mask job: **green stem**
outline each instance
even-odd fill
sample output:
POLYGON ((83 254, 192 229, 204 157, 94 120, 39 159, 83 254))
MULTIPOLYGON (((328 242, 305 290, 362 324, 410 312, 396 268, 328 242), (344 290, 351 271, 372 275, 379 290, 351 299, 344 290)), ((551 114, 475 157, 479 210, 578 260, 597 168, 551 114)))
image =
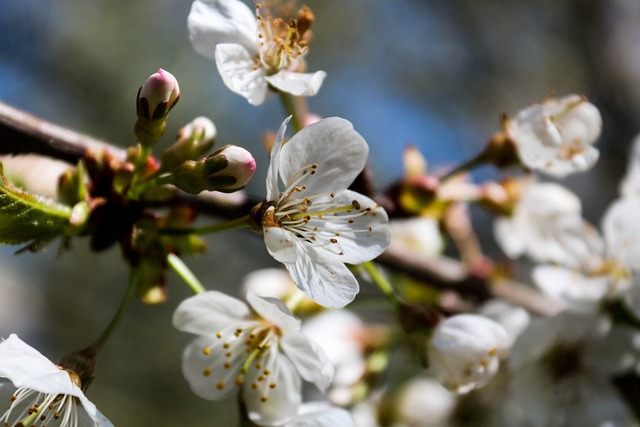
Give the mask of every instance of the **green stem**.
POLYGON ((445 181, 460 173, 471 170, 486 163, 487 159, 484 151, 459 165, 439 178, 441 182, 445 181))
POLYGON ((151 152, 151 146, 146 144, 141 144, 140 158, 139 158, 135 168, 132 180, 132 185, 135 185, 140 176, 144 170, 146 164, 151 152))
POLYGON ((398 297, 393 289, 392 285, 372 261, 368 261, 361 264, 361 265, 370 276, 373 281, 383 293, 392 303, 397 305, 399 301, 398 297))
POLYGON ((136 199, 148 189, 152 187, 157 186, 168 184, 172 184, 174 181, 174 176, 170 174, 168 175, 161 176, 147 180, 136 186, 131 188, 129 191, 129 196, 134 199, 136 199))
POLYGON ((139 274, 139 269, 134 267, 131 271, 127 288, 116 313, 107 327, 91 347, 95 351, 96 355, 101 350, 112 335, 122 322, 127 312, 134 297, 137 286, 139 274))
POLYGON ((206 226, 190 228, 166 228, 160 230, 162 234, 169 235, 184 235, 193 234, 198 235, 207 234, 211 234, 223 231, 246 227, 249 227, 249 215, 221 223, 208 225, 206 226))
POLYGON ((292 116, 291 123, 295 131, 297 132, 301 130, 303 126, 303 120, 307 113, 306 98, 292 95, 288 93, 283 92, 279 92, 281 100, 285 109, 288 114, 292 116))
POLYGON ((190 288, 195 294, 205 293, 206 289, 197 278, 178 256, 172 253, 167 255, 167 260, 168 264, 180 277, 190 288))

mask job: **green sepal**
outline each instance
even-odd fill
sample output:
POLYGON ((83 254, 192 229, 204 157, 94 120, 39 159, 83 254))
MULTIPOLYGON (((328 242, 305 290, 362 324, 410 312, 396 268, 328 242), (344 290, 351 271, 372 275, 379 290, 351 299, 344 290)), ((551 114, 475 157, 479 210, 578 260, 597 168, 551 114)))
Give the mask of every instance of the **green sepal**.
POLYGON ((0 162, 0 244, 13 244, 32 243, 35 247, 39 247, 63 233, 68 225, 71 214, 71 208, 41 197, 37 197, 17 188, 8 181, 4 175, 2 166, 0 162))

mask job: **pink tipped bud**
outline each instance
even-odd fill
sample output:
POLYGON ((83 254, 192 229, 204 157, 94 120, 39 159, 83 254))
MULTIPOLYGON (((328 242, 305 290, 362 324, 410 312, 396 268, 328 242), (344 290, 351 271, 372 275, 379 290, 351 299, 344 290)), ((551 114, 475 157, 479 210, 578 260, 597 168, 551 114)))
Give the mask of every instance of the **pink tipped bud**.
POLYGON ((256 167, 256 163, 251 153, 244 148, 232 145, 227 145, 217 152, 217 155, 223 156, 227 159, 228 163, 227 167, 218 174, 235 177, 236 183, 232 186, 228 187, 227 190, 235 190, 243 188, 247 184, 254 174, 256 167))
POLYGON ((141 87, 138 94, 137 103, 137 113, 139 118, 150 120, 156 120, 165 118, 171 109, 178 101, 180 94, 179 86, 175 77, 170 73, 160 68, 156 73, 152 74, 141 87))
POLYGON ((237 146, 227 145, 209 156, 197 162, 192 160, 186 161, 176 168, 173 173, 174 183, 177 187, 191 194, 196 194, 206 190, 211 191, 233 192, 243 188, 251 178, 256 168, 255 158, 246 150, 237 146))

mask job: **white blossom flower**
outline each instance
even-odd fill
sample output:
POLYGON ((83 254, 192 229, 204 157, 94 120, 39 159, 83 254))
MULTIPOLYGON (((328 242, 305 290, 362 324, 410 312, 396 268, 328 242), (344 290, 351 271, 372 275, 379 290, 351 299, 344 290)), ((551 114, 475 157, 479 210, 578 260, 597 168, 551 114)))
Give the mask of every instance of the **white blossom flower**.
POLYGON ((538 319, 523 333, 513 347, 509 361, 512 375, 511 384, 512 398, 520 407, 529 425, 537 427, 562 426, 630 426, 631 414, 613 385, 613 376, 632 370, 637 362, 638 352, 633 346, 638 333, 622 327, 612 327, 609 319, 593 314, 580 314, 568 311, 564 311, 554 317, 538 319))
POLYGON ((581 203, 577 196, 559 184, 551 183, 534 183, 525 188, 510 217, 498 218, 494 223, 494 235, 499 245, 510 258, 526 255, 536 262, 553 262, 569 266, 576 266, 589 261, 588 255, 600 252, 603 244, 596 230, 581 217, 581 203))
POLYGON ((541 265, 534 268, 532 275, 535 284, 545 293, 565 303, 570 310, 585 312, 596 312, 604 300, 623 297, 629 307, 640 317, 640 295, 638 291, 640 276, 640 223, 637 219, 637 215, 640 210, 640 200, 633 197, 624 197, 613 202, 606 211, 602 221, 602 236, 598 235, 597 240, 605 242, 587 255, 578 266, 556 265, 541 265))
POLYGON ((310 9, 303 7, 296 16, 263 16, 263 12, 270 13, 266 4, 257 5, 255 16, 248 6, 238 0, 196 0, 193 4, 188 19, 189 36, 196 51, 214 60, 225 83, 232 91, 246 98, 251 104, 258 105, 264 101, 269 85, 281 91, 300 96, 311 96, 317 93, 326 75, 324 71, 309 73, 302 72, 306 67, 304 58, 308 51, 308 28, 313 20, 313 14, 310 9))
POLYGON ((424 377, 413 378, 402 386, 396 397, 394 420, 394 426, 411 427, 439 427, 449 425, 448 422, 455 409, 457 401, 457 397, 432 378, 424 377))
POLYGON ((173 323, 176 328, 199 336, 186 349, 183 356, 183 372, 194 393, 203 398, 211 400, 221 399, 240 386, 249 417, 253 422, 263 425, 280 425, 292 421, 297 414, 301 399, 301 377, 315 384, 323 391, 329 386, 333 373, 333 367, 321 349, 300 331, 300 320, 294 317, 279 299, 263 298, 249 292, 246 298, 254 312, 243 302, 219 292, 211 291, 189 298, 181 303, 174 314, 173 323))
POLYGON ((600 153, 591 145, 601 136, 602 120, 599 110, 582 96, 571 95, 560 98, 551 98, 522 110, 513 118, 506 118, 504 122, 504 131, 515 145, 522 163, 532 169, 559 177, 589 169, 596 163, 600 153))
POLYGON ((299 409, 298 414, 293 420, 285 425, 285 427, 356 427, 355 422, 348 411, 331 405, 325 402, 309 402, 301 405, 299 409))
POLYGON ((362 379, 366 369, 366 362, 364 356, 366 331, 364 322, 355 314, 346 310, 328 310, 306 320, 302 327, 302 331, 321 347, 335 368, 335 374, 330 389, 327 394, 329 399, 336 404, 347 405, 353 402, 353 391, 349 389, 362 379))
POLYGON ((466 393, 487 383, 496 373, 499 367, 499 357, 507 351, 509 339, 507 332, 501 325, 486 317, 472 314, 463 314, 450 317, 436 326, 431 340, 428 346, 428 352, 429 368, 437 380, 451 391, 458 393, 466 393))
POLYGON ((365 141, 353 128, 350 122, 340 118, 327 118, 303 128, 287 142, 283 141, 288 119, 283 122, 276 138, 267 175, 267 199, 262 205, 262 228, 267 249, 274 258, 285 265, 297 286, 311 299, 326 307, 343 307, 354 299, 359 289, 358 282, 344 263, 357 264, 373 259, 382 253, 390 243, 390 231, 386 212, 370 198, 347 189, 365 165, 369 149, 365 141), (285 184, 284 190, 279 190, 279 177, 285 184))
POLYGON ((392 248, 401 248, 414 254, 422 257, 433 258, 439 255, 442 251, 444 247, 444 241, 439 229, 438 221, 433 218, 423 216, 404 219, 395 219, 390 222, 392 236, 390 246, 392 248))
POLYGON ((508 341, 507 345, 511 347, 521 333, 527 328, 531 321, 531 317, 528 311, 521 307, 512 304, 502 299, 495 298, 489 300, 480 306, 478 310, 478 314, 488 317, 503 326, 508 336, 508 341))
POLYGON ((99 427, 113 427, 112 423, 105 418, 85 396, 80 387, 80 379, 76 373, 62 368, 52 362, 36 350, 25 343, 13 333, 10 337, 0 343, 0 413, 4 412, 0 418, 0 425, 7 426, 68 427, 86 426, 99 427))

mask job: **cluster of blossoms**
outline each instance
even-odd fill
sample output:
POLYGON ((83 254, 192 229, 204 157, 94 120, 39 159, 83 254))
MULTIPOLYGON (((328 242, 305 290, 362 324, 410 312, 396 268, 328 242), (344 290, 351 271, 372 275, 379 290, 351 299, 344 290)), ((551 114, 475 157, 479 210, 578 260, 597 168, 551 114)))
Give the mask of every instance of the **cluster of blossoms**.
MULTIPOLYGON (((590 169, 600 154, 593 146, 603 128, 599 110, 582 95, 550 98, 503 119, 501 128, 477 159, 499 166, 519 164, 528 174, 481 187, 454 173, 435 178, 415 148, 405 150, 406 178, 379 198, 352 190, 353 184, 364 172, 370 148, 348 120, 336 117, 312 119, 293 109, 273 137, 264 199, 239 221, 261 234, 268 253, 286 268, 250 273, 241 299, 206 289, 177 262, 178 254, 200 252, 204 246, 190 227, 196 215, 188 209, 172 209, 168 215, 142 214, 145 202, 164 202, 179 189, 190 194, 212 191, 239 194, 256 171, 256 161, 246 149, 228 144, 208 155, 218 131, 211 120, 200 116, 181 129, 175 142, 157 161, 148 153, 164 133, 166 118, 181 96, 176 77, 160 68, 140 89, 137 97, 136 148, 128 151, 126 160, 100 159, 99 165, 110 164, 108 189, 118 196, 115 201, 102 194, 85 198, 82 173, 66 174, 60 181, 61 197, 74 207, 70 222, 79 231, 90 217, 107 217, 85 213, 93 206, 133 206, 140 211, 128 226, 132 233, 122 239, 135 290, 144 302, 157 303, 165 300, 164 273, 169 264, 198 294, 180 303, 173 316, 173 327, 196 336, 183 352, 182 371, 192 391, 205 400, 219 400, 238 392, 245 421, 262 426, 444 426, 484 386, 509 389, 508 397, 496 392, 493 399, 513 419, 533 426, 586 425, 628 425, 634 419, 612 382, 613 376, 626 374, 639 366, 638 332, 615 315, 621 311, 640 322, 640 220, 640 139, 637 143, 618 199, 607 208, 599 230, 583 218, 580 199, 560 184, 540 181, 531 171, 559 178, 590 169), (508 258, 526 257, 533 262, 532 281, 541 294, 558 304, 536 319, 525 309, 496 298, 478 305, 414 289, 411 281, 401 276, 393 286, 371 261, 386 252, 405 254, 422 266, 440 256, 446 241, 443 230, 458 244, 465 266, 475 273, 490 270, 472 233, 466 202, 482 201, 504 215, 494 221, 494 237, 508 258), (377 284, 389 300, 399 325, 362 317, 346 308, 360 292, 359 279, 377 284), (378 375, 393 365, 394 340, 406 339, 420 354, 421 363, 414 375, 378 375), (289 123, 298 131, 287 139, 289 123)), ((326 76, 324 72, 307 73, 306 62, 314 16, 310 8, 258 3, 254 11, 239 0, 195 0, 188 18, 189 34, 195 50, 215 61, 224 84, 256 106, 264 102, 270 89, 286 98, 316 95, 326 76)), ((88 378, 63 362, 59 367, 13 335, 0 343, 0 426, 108 426, 112 425, 85 396, 88 378)))

